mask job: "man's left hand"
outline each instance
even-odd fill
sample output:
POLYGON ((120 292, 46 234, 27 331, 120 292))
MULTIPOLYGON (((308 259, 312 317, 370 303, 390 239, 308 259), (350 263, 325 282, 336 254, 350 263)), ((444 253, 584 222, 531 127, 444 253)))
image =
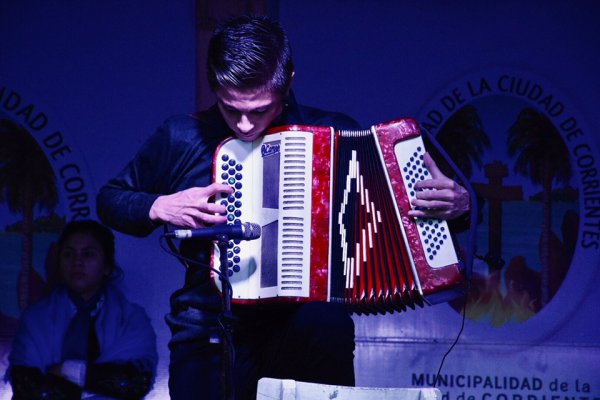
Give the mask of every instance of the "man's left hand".
POLYGON ((425 165, 431 174, 431 179, 424 180, 414 184, 417 190, 416 197, 411 203, 414 208, 408 212, 408 216, 423 218, 432 218, 448 220, 456 218, 462 215, 470 209, 470 197, 466 189, 451 179, 445 176, 439 169, 429 154, 425 152, 424 160, 425 165))

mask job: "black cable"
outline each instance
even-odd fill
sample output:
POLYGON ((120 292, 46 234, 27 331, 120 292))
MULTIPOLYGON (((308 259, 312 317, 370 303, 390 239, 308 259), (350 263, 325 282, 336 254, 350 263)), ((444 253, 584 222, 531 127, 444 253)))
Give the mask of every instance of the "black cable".
POLYGON ((440 377, 443 366, 447 357, 452 351, 457 344, 461 336, 464 329, 466 317, 466 311, 468 298, 470 290, 470 283, 468 280, 466 291, 465 289, 464 301, 461 312, 462 316, 461 321, 461 325, 458 333, 455 339, 452 344, 446 352, 443 357, 438 368, 436 375, 434 380, 433 387, 436 388, 440 377))
POLYGON ((475 256, 476 240, 476 232, 478 213, 477 197, 474 190, 467 179, 441 145, 427 129, 420 127, 421 131, 425 134, 431 143, 438 151, 452 169, 459 181, 469 194, 471 202, 469 229, 465 258, 465 273, 466 285, 462 310, 461 326, 455 339, 442 358, 432 387, 436 387, 440 377, 443 366, 447 357, 452 351, 457 344, 461 336, 464 329, 466 318, 466 311, 470 290, 473 265, 473 260, 475 256))
MULTIPOLYGON (((226 279, 221 271, 206 264, 182 255, 177 250, 173 250, 167 243, 165 248, 165 243, 162 241, 166 242, 170 240, 170 238, 167 238, 164 234, 159 237, 159 244, 162 249, 168 254, 174 256, 179 261, 187 267, 191 264, 203 268, 207 269, 215 273, 220 277, 222 282, 226 282, 227 292, 231 297, 233 291, 232 287, 228 279, 226 279)), ((225 295, 225 290, 222 290, 223 295, 225 295)))
MULTIPOLYGON (((185 266, 194 265, 203 268, 213 272, 221 278, 221 281, 226 283, 225 287, 221 290, 223 296, 229 296, 230 300, 232 299, 233 289, 229 280, 225 278, 223 273, 219 270, 207 264, 199 262, 188 257, 182 255, 173 244, 170 238, 164 234, 159 237, 159 245, 166 253, 175 257, 185 266)), ((217 320, 223 333, 224 346, 228 346, 231 363, 232 366, 235 357, 235 349, 233 343, 233 339, 226 324, 228 324, 227 319, 231 320, 231 316, 227 315, 223 312, 218 315, 217 320)))
MULTIPOLYGON (((169 254, 174 256, 178 259, 178 260, 186 269, 189 268, 189 263, 185 260, 183 260, 176 256, 175 255, 175 253, 178 253, 178 249, 173 242, 173 237, 169 236, 165 236, 170 232, 167 224, 163 225, 163 236, 166 240, 166 244, 170 250, 169 254)), ((161 243, 161 247, 164 251, 164 248, 161 243)))

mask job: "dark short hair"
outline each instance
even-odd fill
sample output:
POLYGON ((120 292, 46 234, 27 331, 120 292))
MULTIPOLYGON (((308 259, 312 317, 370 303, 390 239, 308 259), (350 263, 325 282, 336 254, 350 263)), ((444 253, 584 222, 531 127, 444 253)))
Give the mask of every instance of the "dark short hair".
POLYGON ((284 94, 290 85, 294 69, 289 41, 279 23, 269 17, 245 15, 233 18, 216 30, 209 43, 208 52, 208 80, 211 88, 214 92, 220 88, 227 88, 239 90, 262 88, 284 94))
POLYGON ((120 273, 120 269, 116 267, 115 252, 115 240, 113 232, 109 228, 94 220, 75 220, 66 224, 61 233, 58 239, 58 254, 60 255, 68 238, 77 233, 89 233, 97 240, 103 250, 105 261, 111 268, 111 275, 115 273, 115 272, 120 273))

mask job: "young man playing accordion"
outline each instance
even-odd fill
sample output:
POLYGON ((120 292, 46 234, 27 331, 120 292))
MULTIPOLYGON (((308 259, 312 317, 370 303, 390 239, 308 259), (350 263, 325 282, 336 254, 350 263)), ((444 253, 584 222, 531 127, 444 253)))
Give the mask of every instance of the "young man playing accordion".
MULTIPOLYGON (((243 141, 254 141, 270 127, 294 124, 356 130, 360 126, 345 114, 320 110, 298 104, 291 90, 294 70, 288 39, 280 26, 269 18, 244 16, 233 19, 214 33, 208 48, 208 78, 218 102, 209 109, 192 114, 171 117, 150 137, 126 167, 100 190, 97 200, 98 215, 106 224, 122 232, 138 236, 146 236, 163 224, 184 228, 196 228, 225 223, 225 207, 213 200, 234 191, 230 186, 212 182, 213 155, 219 143, 232 134, 243 141)), ((264 376, 340 385, 354 386, 354 324, 343 304, 311 302, 277 308, 257 306, 234 308, 236 319, 233 335, 235 358, 233 376, 236 398, 255 398, 258 379, 264 376)), ((221 350, 220 327, 221 300, 206 268, 192 264, 186 271, 185 286, 171 295, 171 312, 165 317, 172 331, 169 387, 172 399, 218 398, 221 350)), ((438 189, 421 192, 414 203, 420 210, 411 211, 412 216, 451 219, 463 214, 469 209, 469 197, 465 189, 441 174, 429 158, 433 179, 419 183, 424 188, 438 189)), ((201 264, 209 264, 211 241, 182 241, 181 252, 201 264)))

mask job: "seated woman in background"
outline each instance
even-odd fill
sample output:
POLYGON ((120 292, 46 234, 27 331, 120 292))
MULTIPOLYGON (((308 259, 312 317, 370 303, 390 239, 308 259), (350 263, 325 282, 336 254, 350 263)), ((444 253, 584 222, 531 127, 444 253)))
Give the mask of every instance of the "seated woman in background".
POLYGON ((111 230, 95 221, 73 221, 66 225, 58 240, 59 269, 62 282, 52 293, 24 311, 9 357, 9 366, 7 377, 13 387, 13 400, 103 398, 130 399, 143 398, 150 390, 153 384, 157 364, 156 337, 147 315, 141 306, 130 303, 113 282, 123 273, 115 263, 114 235, 111 230))

